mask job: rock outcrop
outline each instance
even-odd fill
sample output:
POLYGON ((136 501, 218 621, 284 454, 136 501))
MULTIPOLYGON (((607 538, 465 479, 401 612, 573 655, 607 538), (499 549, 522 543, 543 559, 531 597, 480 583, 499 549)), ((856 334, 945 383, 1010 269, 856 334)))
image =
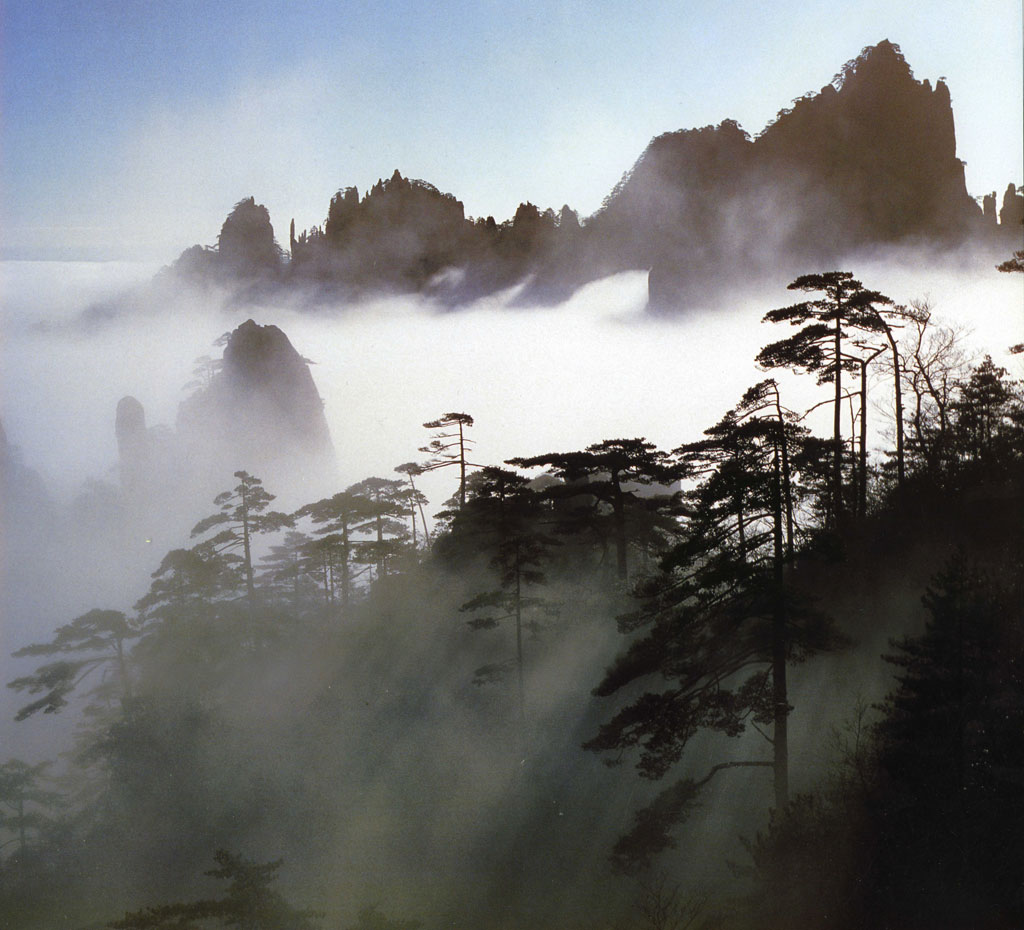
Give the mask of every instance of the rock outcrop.
POLYGON ((118 447, 120 480, 122 489, 127 495, 134 496, 143 493, 146 486, 152 482, 152 466, 150 452, 150 438, 146 428, 144 408, 138 400, 130 395, 119 400, 116 410, 115 433, 118 447))
POLYGON ((954 245, 983 230, 982 211, 966 189, 963 163, 957 158, 952 106, 945 82, 917 81, 897 46, 885 40, 847 64, 832 84, 796 100, 754 140, 735 123, 665 134, 655 139, 588 228, 611 248, 608 265, 651 267, 651 301, 667 307, 684 300, 696 281, 768 265, 780 255, 802 263, 833 260, 864 246, 918 243, 954 245))
POLYGON ((268 480, 314 480, 333 468, 334 454, 322 402, 308 366, 282 330, 272 325, 261 326, 249 319, 231 333, 224 350, 223 364, 205 385, 180 405, 176 425, 177 439, 192 466, 223 478, 242 468, 268 480))
POLYGON ((183 254, 176 268, 194 278, 232 281, 249 287, 249 298, 275 287, 327 289, 336 300, 369 292, 420 292, 455 305, 525 281, 522 302, 556 302, 586 282, 620 271, 649 268, 652 305, 679 308, 740 279, 779 269, 780 257, 796 271, 842 259, 859 249, 922 244, 952 247, 972 238, 1010 249, 1020 247, 1024 200, 1011 184, 997 217, 995 195, 986 196, 983 210, 967 192, 963 164, 958 158, 951 95, 944 81, 917 80, 897 45, 885 39, 846 64, 829 84, 796 100, 754 139, 731 119, 714 126, 666 133, 654 139, 597 213, 581 225, 567 206, 559 214, 524 202, 509 221, 466 218, 462 202, 425 182, 404 178, 397 170, 362 196, 354 186, 339 190, 331 200, 324 226, 289 235, 291 263, 282 263, 266 210, 250 198, 239 203, 225 222, 216 248, 195 247, 183 254))

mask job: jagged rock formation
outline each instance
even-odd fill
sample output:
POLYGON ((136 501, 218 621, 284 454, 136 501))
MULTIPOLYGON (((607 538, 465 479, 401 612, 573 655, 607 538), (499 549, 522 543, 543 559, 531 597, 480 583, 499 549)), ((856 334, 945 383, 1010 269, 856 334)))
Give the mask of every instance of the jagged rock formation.
MULTIPOLYGON (((1004 193, 1000 213, 1000 225, 1010 228, 1018 228, 1024 225, 1024 188, 1016 188, 1011 182, 1004 193)), ((993 201, 995 196, 993 192, 993 201)))
POLYGON ((223 364, 205 385, 180 405, 176 427, 179 444, 184 448, 191 467, 202 469, 222 480, 239 468, 269 478, 301 479, 321 476, 333 467, 334 454, 322 402, 307 364, 282 330, 272 325, 262 326, 249 319, 231 333, 224 351, 223 364))
POLYGON ((591 225, 609 242, 625 239, 633 229, 632 250, 619 249, 616 258, 634 262, 646 257, 651 268, 651 301, 668 307, 684 299, 695 278, 716 277, 726 268, 758 266, 781 254, 806 262, 828 261, 863 246, 915 242, 956 244, 982 228, 981 211, 966 190, 963 164, 956 156, 953 115, 947 85, 916 80, 897 46, 885 40, 847 64, 832 84, 798 99, 753 141, 734 122, 661 136, 654 141, 591 225))
POLYGON ((177 270, 202 278, 214 275, 251 284, 325 288, 346 297, 369 291, 425 292, 453 305, 525 281, 523 301, 558 301, 584 283, 617 271, 649 268, 652 305, 668 308, 683 306, 728 280, 776 267, 781 254, 798 269, 841 259, 858 248, 906 244, 954 245, 973 237, 1014 248, 1020 245, 1024 200, 1011 183, 997 218, 995 193, 985 197, 983 211, 966 190, 963 163, 958 159, 950 93, 944 81, 916 80, 899 47, 885 39, 846 64, 830 84, 793 102, 754 140, 731 119, 714 126, 667 133, 654 139, 597 213, 582 224, 566 205, 559 214, 522 203, 512 220, 468 219, 461 202, 427 183, 403 178, 398 171, 362 196, 351 186, 332 197, 325 224, 296 235, 293 220, 290 235, 291 262, 283 267, 266 210, 250 198, 239 203, 225 223, 216 249, 193 247, 178 260, 177 270))
POLYGON ((329 282, 351 292, 384 290, 403 293, 425 291, 456 301, 509 286, 553 259, 561 243, 580 231, 577 215, 566 206, 557 218, 553 210, 541 211, 531 203, 521 204, 512 220, 499 224, 491 217, 474 221, 466 218, 462 202, 423 181, 405 178, 396 170, 389 180, 379 180, 362 198, 353 186, 340 191, 331 200, 326 223, 295 236, 293 221, 290 239, 293 278, 304 283, 329 282))
POLYGON ((215 248, 194 245, 182 253, 170 269, 178 275, 196 280, 217 280, 264 285, 276 279, 285 267, 283 253, 276 241, 268 210, 264 205, 256 204, 253 196, 238 202, 224 221, 215 248))
POLYGON ((267 274, 271 275, 280 270, 282 254, 276 242, 268 211, 265 206, 256 204, 253 196, 238 202, 223 224, 218 239, 218 256, 220 265, 225 272, 239 276, 267 274))

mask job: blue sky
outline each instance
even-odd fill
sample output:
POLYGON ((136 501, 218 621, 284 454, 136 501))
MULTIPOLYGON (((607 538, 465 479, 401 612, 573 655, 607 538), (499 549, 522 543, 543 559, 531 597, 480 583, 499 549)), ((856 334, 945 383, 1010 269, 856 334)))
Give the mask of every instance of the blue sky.
POLYGON ((656 133, 734 119, 754 134, 793 98, 826 84, 843 63, 883 37, 899 43, 918 78, 945 76, 952 92, 960 157, 967 161, 968 188, 977 195, 1023 181, 1021 7, 1019 0, 812 3, 684 2, 593 2, 337 3, 216 0, 0 0, 0 215, 4 256, 125 258, 164 262, 192 242, 212 242, 230 206, 250 193, 268 206, 280 239, 293 215, 300 229, 323 221, 331 192, 352 183, 362 189, 396 169, 458 195, 471 215, 511 216, 521 199, 557 208, 566 202, 589 215, 656 133))

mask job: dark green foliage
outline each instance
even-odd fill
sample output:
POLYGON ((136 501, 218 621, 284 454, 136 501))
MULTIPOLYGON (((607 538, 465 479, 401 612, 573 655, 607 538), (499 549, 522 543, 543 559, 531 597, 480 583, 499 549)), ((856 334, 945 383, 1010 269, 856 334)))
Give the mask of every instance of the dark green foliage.
POLYGON ((219 866, 204 874, 229 882, 224 897, 187 903, 161 905, 126 914, 123 919, 111 922, 109 926, 115 930, 196 930, 205 927, 236 927, 240 930, 312 930, 317 916, 313 911, 296 910, 272 886, 282 861, 258 863, 220 849, 214 856, 219 866))
POLYGON ((1024 250, 1016 250, 1011 258, 1001 263, 996 268, 1001 272, 1024 272, 1024 250))
MULTIPOLYGON (((804 436, 784 415, 773 381, 751 388, 736 408, 705 432, 706 439, 677 449, 681 471, 701 479, 685 496, 687 521, 682 540, 662 558, 661 571, 636 587, 641 607, 620 617, 620 628, 627 633, 642 632, 609 668, 594 694, 607 698, 642 682, 648 690, 626 703, 584 746, 589 750, 607 753, 637 752, 637 769, 642 778, 661 779, 679 763, 689 742, 701 731, 712 730, 736 738, 750 725, 773 725, 773 762, 750 760, 743 765, 774 765, 776 804, 785 806, 788 791, 787 664, 842 644, 831 620, 784 583, 784 567, 792 559, 795 491, 791 452, 804 436)), ((637 824, 615 851, 620 866, 645 863, 670 844, 669 830, 685 816, 698 787, 708 782, 710 775, 696 785, 688 779, 677 782, 637 816, 637 824)), ((738 764, 734 762, 713 766, 711 774, 738 764)))
POLYGON ((604 549, 610 539, 615 548, 617 577, 621 582, 627 580, 630 545, 641 551, 658 551, 675 529, 672 506, 676 499, 669 488, 680 476, 664 452, 642 438, 605 440, 580 451, 509 459, 507 463, 529 468, 544 466, 560 481, 545 488, 544 495, 564 507, 555 510, 561 532, 594 534, 604 549), (644 495, 639 489, 659 484, 661 493, 644 495))
POLYGON ((931 616, 923 636, 894 641, 895 652, 885 659, 896 668, 898 685, 882 706, 884 716, 877 729, 880 776, 878 812, 884 842, 878 850, 881 905, 907 925, 956 926, 958 920, 975 919, 980 927, 998 915, 1024 917, 1019 891, 1024 879, 1024 806, 1020 804, 1024 770, 1024 595, 1019 576, 995 582, 959 556, 939 575, 923 599, 931 616))
MULTIPOLYGON (((789 285, 788 289, 823 293, 822 297, 770 311, 764 317, 765 322, 783 322, 802 327, 794 335, 764 347, 756 358, 763 368, 783 367, 817 374, 818 384, 833 384, 833 458, 831 488, 832 517, 838 522, 845 508, 843 484, 843 439, 841 430, 842 380, 844 372, 855 372, 859 366, 856 351, 852 346, 855 334, 874 334, 884 332, 885 326, 876 305, 891 305, 892 301, 881 293, 868 290, 849 272, 834 271, 800 276, 789 285)), ((861 398, 862 408, 866 398, 861 398)))
POLYGON ((292 519, 288 515, 266 509, 275 498, 263 488, 261 480, 241 470, 233 474, 240 482, 232 490, 221 493, 213 500, 220 510, 197 523, 190 534, 193 538, 202 536, 218 526, 224 528, 200 543, 199 547, 204 553, 233 554, 241 548, 241 567, 250 601, 255 595, 254 571, 251 550, 253 537, 258 534, 273 532, 291 525, 292 519))
POLYGON ((44 695, 19 709, 16 719, 23 720, 40 710, 46 713, 55 713, 67 704, 68 697, 78 684, 91 673, 108 666, 114 669, 121 697, 131 696, 131 685, 126 664, 126 641, 139 635, 139 630, 119 611, 94 609, 59 628, 51 642, 27 646, 14 653, 15 657, 65 654, 73 656, 40 666, 33 675, 16 678, 8 686, 15 690, 44 695))
POLYGON ((878 709, 881 718, 870 728, 859 723, 843 748, 842 767, 822 794, 801 796, 783 811, 774 812, 768 829, 748 845, 756 884, 749 904, 757 924, 781 928, 891 928, 897 930, 1004 928, 1019 925, 1024 913, 1020 890, 1024 877, 1024 809, 1020 802, 1024 771, 1024 644, 1020 573, 985 575, 959 554, 937 576, 923 599, 930 616, 923 634, 894 641, 886 661, 896 669, 896 685, 878 709))
MULTIPOLYGON (((835 534, 834 441, 809 435, 770 378, 751 387, 719 421, 669 455, 642 439, 610 439, 576 451, 509 460, 550 472, 537 478, 468 462, 470 416, 453 412, 425 425, 438 431, 427 466, 403 465, 398 480, 371 477, 286 516, 269 510, 272 497, 246 472, 195 530, 197 545, 167 553, 133 616, 93 610, 18 654, 54 659, 11 685, 37 698, 20 715, 59 710, 84 674, 105 674, 66 757, 67 804, 42 787, 42 767, 12 762, 0 768, 0 820, 8 850, 0 864, 0 909, 32 899, 82 926, 145 901, 170 901, 130 913, 113 925, 124 929, 305 928, 313 917, 290 907, 273 885, 280 866, 222 853, 211 876, 228 884, 222 897, 204 897, 193 866, 219 847, 263 851, 296 862, 303 889, 334 908, 332 926, 384 876, 431 911, 425 925, 483 927, 701 924, 699 914, 666 885, 646 881, 651 865, 687 861, 707 838, 693 813, 701 802, 721 803, 707 818, 754 834, 767 815, 767 769, 774 775, 775 809, 748 847, 748 920, 726 906, 730 927, 915 930, 1020 924, 1024 700, 1019 533, 1024 424, 1019 386, 991 358, 970 369, 950 365, 945 386, 921 386, 929 361, 892 355, 916 404, 921 389, 925 414, 912 422, 905 485, 892 495, 880 480, 873 504, 835 534), (826 704, 850 697, 846 679, 786 670, 845 643, 828 612, 844 618, 865 641, 919 626, 906 608, 893 621, 880 565, 912 563, 925 579, 952 538, 972 547, 985 571, 961 560, 937 577, 924 601, 931 618, 924 633, 896 640, 889 661, 899 675, 873 726, 826 790, 789 797, 789 726, 830 719, 826 704), (459 467, 459 489, 427 556, 418 545, 424 500, 412 482, 424 467, 459 467), (616 922, 621 889, 603 872, 609 849, 615 869, 641 878, 650 893, 633 921, 616 922), (636 767, 622 780, 577 749, 585 747, 636 767), (517 702, 521 723, 516 740, 502 724, 517 702), (616 657, 612 617, 630 640, 616 657), (45 888, 67 885, 67 900, 48 900, 45 888), (854 617, 848 590, 866 588, 854 617)), ((825 287, 825 299, 774 312, 811 334, 781 350, 828 381, 860 365, 877 346, 832 355, 836 330, 887 339, 882 312, 839 271, 793 282, 825 287)), ((558 225, 528 204, 516 215, 523 254, 558 225)), ((366 908, 352 930, 413 930, 421 924, 366 908)), ((793 769, 804 792, 815 776, 807 752, 817 733, 796 732, 793 769)), ((343 195, 332 209, 331 236, 344 241, 355 195, 343 195)), ((844 455, 845 505, 855 476, 862 492, 870 472, 844 455)), ((31 929, 59 925, 46 912, 31 929)))
POLYGON ((347 928, 347 930, 419 930, 423 925, 421 921, 413 919, 398 919, 390 918, 383 914, 375 904, 360 910, 356 923, 347 928))
POLYGON ((507 620, 513 624, 515 636, 515 657, 513 661, 487 664, 476 671, 473 682, 480 684, 500 680, 508 669, 515 668, 517 672, 520 714, 525 714, 523 633, 538 634, 544 618, 556 609, 547 599, 530 593, 545 581, 544 567, 551 549, 558 542, 545 532, 548 513, 540 496, 531 488, 525 477, 505 469, 486 466, 470 478, 467 502, 452 515, 449 535, 438 542, 437 553, 440 559, 464 558, 471 553, 474 559, 486 559, 486 578, 496 584, 495 588, 480 592, 461 605, 460 611, 473 615, 467 622, 475 630, 494 629, 507 620))

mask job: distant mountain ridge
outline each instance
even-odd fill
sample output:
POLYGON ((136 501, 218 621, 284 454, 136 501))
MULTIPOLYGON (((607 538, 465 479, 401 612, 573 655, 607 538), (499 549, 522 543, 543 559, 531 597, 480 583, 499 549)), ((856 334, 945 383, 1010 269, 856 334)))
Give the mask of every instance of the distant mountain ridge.
POLYGON ((200 278, 216 277, 258 288, 311 286, 351 298, 367 292, 427 293, 453 305, 526 281, 521 300, 533 302, 558 301, 586 282, 622 270, 649 269, 651 305, 668 309, 683 306, 739 269, 753 274, 772 265, 782 253, 792 262, 826 263, 859 248, 900 244, 953 246, 971 240, 1005 243, 1006 248, 1019 248, 1024 230, 1024 195, 1010 183, 997 216, 995 192, 986 196, 984 211, 966 190, 963 162, 957 158, 953 112, 947 84, 916 80, 898 46, 885 39, 846 64, 829 85, 800 97, 753 140, 735 121, 656 136, 596 214, 582 222, 566 204, 558 213, 524 202, 509 221, 467 218, 461 201, 425 182, 404 178, 397 170, 361 197, 355 187, 344 188, 332 197, 324 225, 297 234, 292 220, 287 254, 276 246, 268 212, 252 198, 241 201, 226 220, 216 249, 192 247, 173 266, 177 273, 200 278))

